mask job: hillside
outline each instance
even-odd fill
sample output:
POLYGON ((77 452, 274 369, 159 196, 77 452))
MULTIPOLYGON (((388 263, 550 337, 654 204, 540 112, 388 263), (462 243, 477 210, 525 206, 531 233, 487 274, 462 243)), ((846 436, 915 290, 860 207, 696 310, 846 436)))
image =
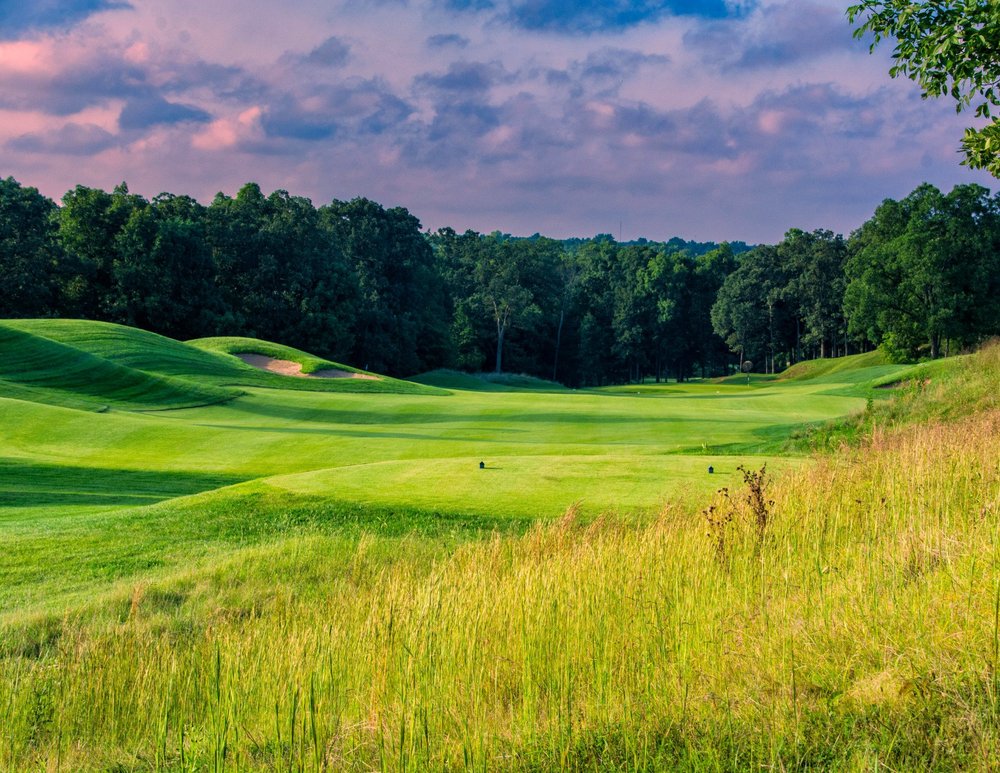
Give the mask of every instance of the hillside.
MULTIPOLYGON (((291 379, 253 367, 233 356, 233 352, 276 353, 306 364, 306 370, 327 367, 356 372, 352 367, 330 362, 301 351, 271 343, 247 338, 219 338, 182 342, 142 330, 112 323, 84 320, 41 319, 37 320, 9 320, 2 323, 8 328, 52 341, 115 364, 158 377, 194 380, 206 387, 263 387, 288 390, 412 393, 434 393, 432 389, 404 381, 383 377, 368 381, 349 379, 326 380, 312 379, 291 379)), ((238 392, 225 388, 220 394, 233 395, 238 392)))
POLYGON ((217 403, 236 397, 238 391, 161 374, 146 372, 27 330, 33 329, 46 330, 46 326, 22 326, 15 324, 0 324, 0 397, 28 400, 91 410, 99 410, 111 407, 129 410, 165 410, 217 403))

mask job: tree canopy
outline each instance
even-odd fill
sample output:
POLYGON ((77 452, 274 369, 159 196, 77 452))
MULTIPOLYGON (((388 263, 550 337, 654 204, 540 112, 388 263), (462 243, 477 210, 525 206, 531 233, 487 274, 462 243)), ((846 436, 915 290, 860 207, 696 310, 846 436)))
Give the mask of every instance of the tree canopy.
POLYGON ((110 192, 78 185, 64 196, 61 206, 10 178, 0 181, 0 317, 77 316, 129 324, 183 339, 214 335, 247 335, 273 340, 362 368, 405 377, 439 367, 524 373, 581 386, 702 377, 738 372, 746 361, 772 373, 802 359, 843 355, 881 345, 896 359, 932 358, 1000 333, 1000 199, 980 186, 958 186, 947 195, 925 183, 901 201, 886 200, 863 226, 847 239, 830 231, 790 229, 779 243, 754 246, 642 240, 621 244, 609 235, 563 241, 443 228, 426 234, 410 211, 361 198, 315 206, 309 199, 247 183, 232 197, 220 194, 206 207, 188 196, 163 193, 148 201, 120 185, 110 192))
POLYGON ((941 353, 942 341, 951 340, 960 345, 970 344, 1000 329, 1000 201, 979 185, 958 186, 947 196, 930 184, 923 184, 901 201, 885 200, 854 237, 846 270, 847 284, 844 303, 852 331, 883 344, 897 359, 915 359, 925 344, 932 359, 941 353))
POLYGON ((955 100, 957 111, 972 107, 976 116, 992 120, 984 126, 967 128, 961 145, 965 154, 964 164, 989 171, 994 177, 1000 177, 1000 119, 993 114, 1000 105, 1000 5, 994 0, 863 0, 847 8, 850 22, 862 21, 855 31, 855 37, 873 36, 872 51, 884 38, 894 38, 892 77, 903 75, 919 84, 925 97, 949 96, 955 100))

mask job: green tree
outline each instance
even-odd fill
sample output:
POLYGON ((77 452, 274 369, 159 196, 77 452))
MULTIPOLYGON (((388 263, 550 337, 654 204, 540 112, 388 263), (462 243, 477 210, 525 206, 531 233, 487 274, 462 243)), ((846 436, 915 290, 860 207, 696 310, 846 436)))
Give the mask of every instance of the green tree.
POLYGON ((205 231, 205 208, 192 198, 165 193, 155 197, 148 207, 136 208, 115 238, 115 257, 112 270, 114 289, 109 313, 112 319, 183 340, 213 333, 223 308, 215 282, 215 268, 205 231))
POLYGON ((485 345, 492 332, 484 323, 484 318, 474 300, 473 271, 482 238, 476 231, 468 230, 459 236, 450 226, 440 229, 430 237, 439 273, 445 285, 445 302, 449 321, 450 364, 467 371, 478 372, 484 369, 486 360, 485 345))
POLYGON ((542 377, 551 377, 566 330, 566 317, 574 313, 575 289, 572 285, 575 269, 560 242, 537 235, 526 239, 517 239, 510 242, 513 258, 519 269, 521 281, 531 294, 533 304, 537 309, 537 315, 520 321, 512 330, 513 334, 508 341, 504 356, 514 369, 542 377))
POLYGON ((524 269, 523 253, 507 242, 492 237, 482 241, 472 273, 474 290, 473 299, 486 313, 492 321, 496 331, 495 346, 494 372, 502 373, 504 345, 509 331, 514 326, 530 325, 542 315, 531 291, 523 279, 524 269))
POLYGON ((658 380, 669 370, 677 381, 683 381, 693 376, 699 364, 703 373, 718 368, 725 362, 727 350, 723 341, 714 332, 711 322, 711 309, 726 275, 735 269, 735 261, 728 244, 697 256, 687 249, 672 249, 658 249, 646 267, 644 278, 656 310, 653 332, 654 373, 658 380))
POLYGON ((58 238, 66 256, 66 280, 63 290, 63 314, 93 319, 113 320, 116 308, 121 307, 121 299, 115 296, 114 264, 116 256, 116 239, 134 211, 144 209, 149 203, 142 197, 130 194, 126 184, 122 183, 111 193, 79 185, 64 195, 58 218, 59 223, 58 238))
POLYGON ((843 308, 845 286, 844 267, 847 252, 845 239, 827 230, 817 230, 809 234, 799 229, 790 229, 777 247, 778 260, 788 273, 789 283, 786 289, 786 299, 796 316, 796 337, 795 356, 800 359, 802 346, 810 348, 821 358, 835 353, 837 341, 847 332, 843 308))
POLYGON ((298 346, 335 359, 351 359, 357 284, 335 231, 308 200, 279 190, 266 197, 254 182, 243 186, 234 199, 219 194, 208 209, 207 227, 225 312, 219 321, 220 332, 250 335, 298 346))
POLYGON ((698 353, 702 368, 710 373, 726 373, 730 354, 729 348, 723 339, 715 331, 712 324, 711 311, 726 277, 736 269, 737 265, 733 247, 730 243, 724 243, 716 248, 698 256, 696 260, 692 306, 692 312, 696 333, 702 342, 698 353))
POLYGON ((1000 203, 979 185, 957 186, 947 197, 932 185, 922 184, 902 201, 886 200, 877 209, 873 217, 852 236, 846 269, 848 282, 844 301, 851 329, 884 346, 896 359, 914 359, 924 350, 932 359, 940 356, 945 340, 965 345, 1000 331, 998 311, 1000 226, 1000 203))
POLYGON ((561 375, 560 368, 560 355, 562 351, 567 317, 573 313, 578 302, 580 269, 575 257, 564 250, 560 246, 556 263, 556 272, 554 277, 557 281, 556 306, 558 313, 558 321, 556 325, 556 334, 551 377, 553 381, 558 381, 561 375))
POLYGON ((895 38, 896 44, 892 54, 896 64, 889 70, 892 77, 903 75, 919 84, 925 97, 951 96, 955 101, 957 111, 972 107, 976 116, 992 120, 982 128, 967 128, 962 143, 965 156, 963 164, 988 170, 993 176, 1000 177, 1000 120, 993 114, 1000 103, 1000 6, 995 0, 864 0, 849 7, 847 13, 851 23, 862 20, 854 35, 859 38, 869 34, 873 35, 872 50, 885 38, 895 38))
POLYGON ((711 311, 712 324, 715 330, 733 350, 740 353, 740 364, 749 359, 760 370, 776 372, 778 357, 793 350, 795 337, 794 307, 788 300, 789 270, 782 262, 778 249, 773 246, 761 245, 740 256, 738 268, 726 277, 711 311))
POLYGON ((496 232, 485 236, 470 230, 461 235, 445 227, 431 237, 450 299, 452 339, 455 361, 459 367, 475 371, 485 369, 488 356, 495 372, 511 368, 543 377, 551 376, 561 341, 562 325, 572 302, 572 294, 564 289, 571 269, 563 262, 566 258, 561 243, 543 237, 515 238, 496 232))
POLYGON ((578 344, 579 378, 582 384, 598 385, 627 379, 627 369, 619 362, 614 330, 616 273, 619 269, 618 255, 619 248, 612 238, 588 240, 577 249, 576 258, 579 268, 579 287, 580 299, 578 344))
POLYGON ((38 317, 51 315, 57 311, 58 305, 56 278, 60 265, 60 252, 56 239, 54 217, 56 210, 55 203, 40 194, 37 189, 23 186, 12 178, 0 179, 0 274, 3 290, 0 294, 0 317, 38 317))
POLYGON ((444 365, 449 356, 447 302, 434 253, 429 240, 421 233, 419 220, 402 207, 386 209, 376 202, 360 197, 348 202, 334 201, 321 209, 323 221, 336 236, 351 266, 359 288, 352 361, 390 375, 409 375, 444 365))

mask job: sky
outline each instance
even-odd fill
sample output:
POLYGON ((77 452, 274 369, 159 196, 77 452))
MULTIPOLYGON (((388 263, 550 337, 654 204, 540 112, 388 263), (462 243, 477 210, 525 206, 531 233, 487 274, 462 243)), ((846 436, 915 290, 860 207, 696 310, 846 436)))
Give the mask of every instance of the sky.
POLYGON ((425 226, 565 237, 610 233, 621 238, 776 241, 791 227, 848 233, 862 224, 884 198, 901 198, 925 180, 943 189, 973 181, 996 189, 995 179, 959 165, 962 128, 975 120, 945 100, 923 100, 915 83, 889 78, 891 44, 870 55, 866 43, 853 39, 843 0, 289 0, 0 0, 0 177, 11 176, 57 200, 76 184, 111 189, 120 182, 149 199, 164 191, 210 201, 218 191, 232 196, 247 181, 311 198, 315 205, 362 196, 411 210, 425 226))

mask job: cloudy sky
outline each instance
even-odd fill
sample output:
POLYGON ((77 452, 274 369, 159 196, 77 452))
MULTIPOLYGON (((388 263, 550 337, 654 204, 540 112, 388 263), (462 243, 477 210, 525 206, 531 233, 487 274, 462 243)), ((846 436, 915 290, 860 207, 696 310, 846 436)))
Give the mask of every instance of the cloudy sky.
POLYGON ((317 204, 361 195, 412 210, 426 226, 564 237, 609 232, 626 238, 777 241, 788 227, 827 228, 846 233, 864 221, 884 197, 901 198, 924 179, 944 188, 967 181, 997 187, 991 178, 959 166, 958 143, 969 116, 956 116, 951 103, 922 101, 915 84, 888 79, 888 47, 872 56, 851 35, 841 0, 287 0, 0 0, 0 171, 57 199, 76 183, 109 189, 122 180, 147 198, 165 190, 209 201, 218 190, 231 195, 247 181, 309 197, 317 204))

